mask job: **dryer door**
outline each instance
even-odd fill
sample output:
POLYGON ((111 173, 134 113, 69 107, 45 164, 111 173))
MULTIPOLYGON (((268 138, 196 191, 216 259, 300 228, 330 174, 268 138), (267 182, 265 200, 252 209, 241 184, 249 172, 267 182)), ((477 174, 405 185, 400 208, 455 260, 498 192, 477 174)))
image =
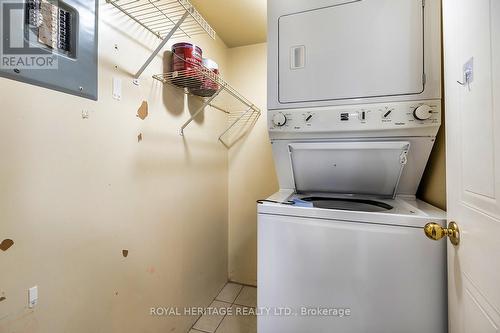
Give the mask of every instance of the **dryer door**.
POLYGON ((424 90, 424 8, 421 0, 360 0, 344 2, 336 5, 283 16, 279 20, 279 102, 286 103, 313 102, 391 96, 421 94, 424 90))

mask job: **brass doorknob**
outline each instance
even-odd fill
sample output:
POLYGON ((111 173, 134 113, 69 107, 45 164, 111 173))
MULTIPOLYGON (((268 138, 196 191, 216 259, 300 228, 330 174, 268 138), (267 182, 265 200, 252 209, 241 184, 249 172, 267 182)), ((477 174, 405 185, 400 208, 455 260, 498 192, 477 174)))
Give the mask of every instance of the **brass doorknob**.
POLYGON ((455 222, 451 222, 448 224, 448 228, 444 228, 436 223, 429 223, 425 225, 424 230, 427 237, 433 240, 439 240, 446 236, 449 238, 451 243, 456 246, 460 244, 460 231, 458 226, 455 222))

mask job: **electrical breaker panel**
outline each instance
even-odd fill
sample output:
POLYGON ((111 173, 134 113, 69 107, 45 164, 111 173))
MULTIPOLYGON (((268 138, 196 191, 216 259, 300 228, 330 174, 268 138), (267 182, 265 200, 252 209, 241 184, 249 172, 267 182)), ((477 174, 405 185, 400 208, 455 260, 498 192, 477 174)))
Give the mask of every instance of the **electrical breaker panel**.
POLYGON ((63 5, 65 4, 60 2, 59 6, 44 0, 27 0, 25 8, 25 22, 29 28, 27 32, 35 35, 37 42, 59 53, 74 57, 74 38, 71 34, 77 31, 77 12, 72 8, 63 5))
POLYGON ((97 0, 0 0, 2 18, 6 19, 2 27, 2 44, 0 68, 0 76, 96 100, 97 96, 97 15, 98 5, 97 0), (16 41, 16 36, 23 41, 16 41))

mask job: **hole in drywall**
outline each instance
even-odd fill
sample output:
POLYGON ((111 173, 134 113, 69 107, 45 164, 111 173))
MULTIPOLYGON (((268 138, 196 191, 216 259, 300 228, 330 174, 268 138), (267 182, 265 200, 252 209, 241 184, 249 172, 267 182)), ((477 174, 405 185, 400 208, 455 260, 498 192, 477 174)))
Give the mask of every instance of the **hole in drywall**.
POLYGON ((0 244, 0 250, 5 251, 6 251, 11 247, 14 245, 14 241, 10 239, 4 239, 0 244))
POLYGON ((122 249, 122 253, 123 257, 126 257, 124 258, 128 257, 129 251, 124 249, 123 251, 122 249))
POLYGON ((7 300, 5 299, 7 298, 3 296, 1 297, 0 298, 0 302, 7 300))
POLYGON ((138 142, 141 142, 143 140, 143 136, 142 133, 140 133, 137 138, 138 142))
POLYGON ((146 119, 148 116, 148 103, 145 101, 143 101, 137 112, 137 117, 138 117, 142 120, 146 119))

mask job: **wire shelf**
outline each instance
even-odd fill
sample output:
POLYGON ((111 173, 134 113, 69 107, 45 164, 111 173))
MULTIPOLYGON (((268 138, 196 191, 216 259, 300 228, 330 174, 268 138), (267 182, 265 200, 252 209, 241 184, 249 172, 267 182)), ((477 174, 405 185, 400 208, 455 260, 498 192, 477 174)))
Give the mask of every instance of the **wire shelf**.
POLYGON ((162 40, 158 46, 135 75, 137 80, 161 50, 171 38, 186 37, 190 38, 195 35, 203 34, 207 34, 215 40, 216 34, 212 28, 195 8, 188 0, 106 0, 106 2, 111 4, 140 25, 162 40))
POLYGON ((244 136, 250 130, 261 115, 261 110, 251 102, 243 96, 219 75, 201 65, 190 64, 190 68, 179 71, 173 71, 161 74, 154 75, 153 78, 165 84, 181 89, 187 94, 199 97, 202 101, 201 105, 183 125, 181 128, 181 135, 184 135, 184 129, 208 106, 224 112, 228 115, 228 126, 218 138, 226 147, 230 147, 244 136))
POLYGON ((129 17, 162 40, 166 37, 170 31, 174 29, 176 25, 186 12, 190 13, 171 37, 190 37, 201 34, 207 34, 215 40, 216 34, 212 28, 195 8, 188 0, 105 0, 114 6, 129 17))

